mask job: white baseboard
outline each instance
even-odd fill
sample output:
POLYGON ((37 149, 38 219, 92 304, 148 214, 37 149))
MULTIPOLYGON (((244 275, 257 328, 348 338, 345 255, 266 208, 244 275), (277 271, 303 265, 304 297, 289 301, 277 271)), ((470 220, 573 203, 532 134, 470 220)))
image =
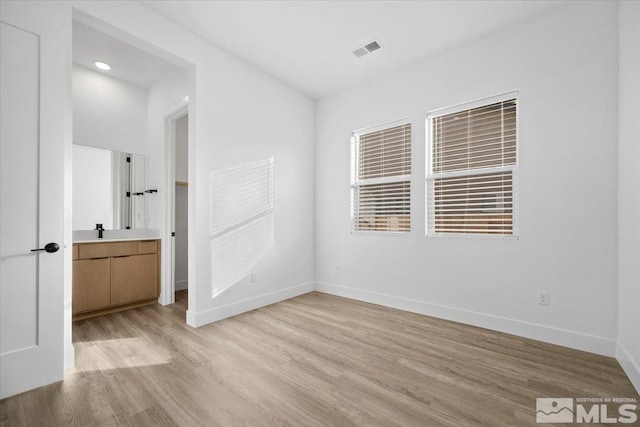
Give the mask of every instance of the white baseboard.
POLYGON ((186 323, 191 326, 193 327, 197 327, 196 324, 196 319, 195 312, 191 311, 192 310, 187 309, 186 314, 186 323))
POLYGON ((621 366, 625 372, 638 393, 640 394, 640 361, 634 359, 623 344, 618 341, 616 347, 616 357, 621 366))
POLYGON ((620 362, 636 387, 640 380, 640 371, 637 364, 618 342, 618 349, 615 340, 574 331, 567 330, 499 316, 405 298, 322 282, 309 282, 278 291, 258 296, 234 303, 196 313, 188 310, 186 314, 188 324, 194 327, 198 327, 310 292, 316 291, 412 312, 515 335, 602 355, 621 358, 620 354, 625 354, 627 358, 620 362))
POLYGON ((315 287, 315 282, 308 282, 281 290, 274 292, 265 294, 227 305, 195 313, 187 310, 187 322, 190 326, 197 327, 256 309, 288 299, 314 291, 315 287))
POLYGON ((616 342, 611 339, 508 318, 447 306, 362 290, 334 284, 318 282, 315 287, 316 291, 416 313, 444 319, 528 338, 611 357, 616 357, 616 342))
POLYGON ((75 367, 75 350, 72 342, 65 342, 64 347, 64 369, 70 369, 74 367, 75 367))

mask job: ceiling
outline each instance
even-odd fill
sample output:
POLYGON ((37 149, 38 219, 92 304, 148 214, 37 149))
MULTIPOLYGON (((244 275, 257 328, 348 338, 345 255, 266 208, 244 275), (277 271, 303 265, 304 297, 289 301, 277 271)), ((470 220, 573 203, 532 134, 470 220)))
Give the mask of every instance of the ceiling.
POLYGON ((162 1, 143 0, 144 4, 240 58, 258 67, 313 98, 320 98, 397 69, 426 56, 514 24, 566 3, 565 1, 289 1, 162 1), (351 51, 375 39, 384 47, 359 59, 351 51))
POLYGON ((79 22, 73 21, 73 62, 90 69, 147 88, 159 77, 165 73, 174 72, 180 68, 149 53, 79 22), (108 71, 99 70, 93 65, 96 60, 109 64, 112 68, 108 71))

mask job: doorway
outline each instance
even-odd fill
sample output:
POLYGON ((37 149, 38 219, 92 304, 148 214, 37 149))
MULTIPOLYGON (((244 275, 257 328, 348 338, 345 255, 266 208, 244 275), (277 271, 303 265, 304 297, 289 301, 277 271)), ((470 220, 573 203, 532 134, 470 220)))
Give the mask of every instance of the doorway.
POLYGON ((168 152, 174 154, 169 156, 169 170, 168 176, 172 178, 170 183, 173 193, 170 199, 171 246, 171 273, 169 277, 173 286, 171 290, 173 302, 186 305, 188 300, 188 185, 188 152, 189 130, 188 99, 183 101, 167 118, 169 132, 168 152))
MULTIPOLYGON (((139 245, 152 247, 156 265, 144 270, 144 276, 155 284, 149 286, 144 298, 148 305, 159 303, 165 305, 174 303, 174 251, 172 234, 175 230, 174 216, 175 177, 168 181, 167 164, 174 162, 174 148, 167 145, 167 136, 170 130, 172 136, 176 126, 185 144, 188 136, 186 119, 178 123, 174 122, 188 113, 187 97, 194 74, 193 67, 177 57, 115 30, 108 25, 79 14, 74 16, 73 27, 72 83, 73 87, 73 153, 84 147, 106 152, 111 159, 125 159, 130 168, 126 187, 121 189, 119 175, 112 173, 104 179, 117 197, 106 191, 100 192, 102 199, 115 200, 124 196, 129 203, 123 213, 115 208, 122 204, 112 203, 113 208, 94 214, 97 205, 89 200, 75 200, 82 192, 73 190, 73 243, 79 245, 96 238, 96 230, 83 224, 109 224, 98 237, 100 243, 109 244, 120 241, 137 241, 139 245), (122 226, 120 222, 98 220, 97 214, 112 214, 113 218, 122 216, 130 220, 122 226), (78 206, 91 207, 92 219, 81 223, 78 206), (167 121, 167 111, 173 111, 172 121, 167 121)), ((141 281, 132 279, 131 273, 124 279, 114 274, 104 286, 104 300, 99 307, 82 311, 76 303, 81 300, 73 296, 78 281, 72 285, 71 307, 74 318, 80 319, 78 313, 90 313, 83 318, 102 316, 102 309, 111 312, 137 308, 142 304, 141 281), (134 281, 136 285, 128 304, 113 303, 114 289, 119 288, 125 279, 134 281)), ((75 173, 81 169, 97 171, 84 162, 82 168, 73 168, 73 188, 90 183, 91 179, 75 173)), ((179 174, 187 168, 186 144, 181 153, 179 174)), ((150 249, 138 249, 119 256, 147 256, 150 249)), ((180 234, 186 238, 186 224, 179 215, 179 225, 185 232, 180 234)), ((179 289, 187 286, 186 272, 178 285, 179 289)), ((186 249, 180 251, 179 262, 182 267, 181 257, 186 257, 186 249)))

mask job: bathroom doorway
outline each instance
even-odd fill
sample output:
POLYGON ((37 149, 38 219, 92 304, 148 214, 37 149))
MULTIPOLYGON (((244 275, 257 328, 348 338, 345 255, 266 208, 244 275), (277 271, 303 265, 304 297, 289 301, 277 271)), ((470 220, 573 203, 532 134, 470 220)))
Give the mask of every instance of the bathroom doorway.
MULTIPOLYGON (((167 179, 167 160, 173 161, 173 151, 167 151, 167 131, 175 125, 166 121, 169 110, 176 113, 171 119, 176 120, 188 113, 187 97, 195 74, 192 66, 177 57, 82 14, 74 15, 72 40, 73 44, 72 90, 73 106, 73 242, 75 250, 97 242, 110 250, 126 242, 130 247, 123 253, 119 252, 113 257, 105 257, 103 252, 81 257, 72 261, 71 311, 69 319, 75 321, 142 307, 143 303, 151 307, 156 304, 166 305, 174 303, 174 277, 173 240, 175 209, 175 178, 167 179), (87 152, 102 154, 94 157, 105 158, 100 169, 79 154, 87 152), (98 273, 94 267, 84 269, 87 259, 107 270, 108 263, 110 275, 98 273), (103 277, 99 294, 91 275, 103 277), (104 182, 105 191, 95 192, 95 181, 104 182), (104 224, 103 234, 93 228, 93 224, 104 224), (113 265, 128 264, 117 273, 113 265), (131 263, 146 261, 143 267, 131 263)), ((186 320, 187 299, 179 315, 186 320)), ((186 249, 179 254, 186 258, 186 249)), ((186 287, 186 281, 178 285, 186 287)))

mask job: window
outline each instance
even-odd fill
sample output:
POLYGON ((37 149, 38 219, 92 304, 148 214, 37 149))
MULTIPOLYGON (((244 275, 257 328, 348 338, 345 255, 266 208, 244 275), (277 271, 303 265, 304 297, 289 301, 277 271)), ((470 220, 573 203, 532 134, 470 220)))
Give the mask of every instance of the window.
POLYGON ((352 183, 351 187, 352 205, 352 231, 410 232, 411 146, 411 124, 404 121, 354 132, 352 140, 352 183))
POLYGON ((482 235, 517 236, 517 92, 427 114, 428 143, 427 198, 427 235, 482 235))

